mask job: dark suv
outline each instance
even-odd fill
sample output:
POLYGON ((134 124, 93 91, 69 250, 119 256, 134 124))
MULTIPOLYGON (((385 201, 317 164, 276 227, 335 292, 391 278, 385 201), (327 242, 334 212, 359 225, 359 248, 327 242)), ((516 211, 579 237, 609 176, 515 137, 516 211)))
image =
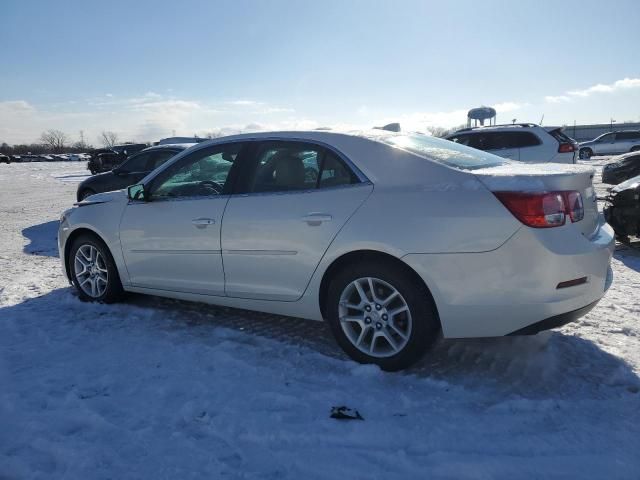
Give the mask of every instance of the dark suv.
POLYGON ((77 190, 77 200, 81 201, 93 194, 122 189, 137 183, 155 169, 177 154, 190 147, 196 144, 170 144, 150 147, 129 157, 117 167, 110 171, 92 176, 80 183, 77 190))
POLYGON ((132 155, 148 147, 148 144, 122 144, 107 148, 92 151, 91 158, 86 166, 94 176, 97 173, 109 171, 115 168, 127 159, 127 157, 132 155))

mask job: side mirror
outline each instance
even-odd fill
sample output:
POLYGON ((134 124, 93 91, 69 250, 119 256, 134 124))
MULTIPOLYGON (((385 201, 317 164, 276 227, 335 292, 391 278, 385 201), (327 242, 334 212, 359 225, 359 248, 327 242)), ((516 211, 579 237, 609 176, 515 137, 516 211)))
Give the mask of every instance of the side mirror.
POLYGON ((146 192, 143 184, 137 184, 128 187, 127 191, 129 200, 136 201, 148 201, 146 192))

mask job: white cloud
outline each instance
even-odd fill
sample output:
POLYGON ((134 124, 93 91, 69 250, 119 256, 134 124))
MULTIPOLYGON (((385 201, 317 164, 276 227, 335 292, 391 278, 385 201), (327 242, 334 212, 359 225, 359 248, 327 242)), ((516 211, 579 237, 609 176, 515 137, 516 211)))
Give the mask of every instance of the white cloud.
POLYGON ((4 101, 0 102, 0 115, 9 115, 14 114, 21 115, 28 114, 32 113, 35 109, 29 102, 22 100, 16 100, 12 101, 4 101))
POLYGON ((231 101, 225 102, 230 105, 241 106, 250 106, 263 105, 263 102, 259 102, 251 100, 235 100, 231 101))
MULTIPOLYGON (((417 112, 400 115, 397 117, 388 117, 380 119, 378 122, 374 122, 376 125, 394 122, 400 122, 402 130, 417 131, 424 131, 426 127, 440 127, 447 128, 456 127, 465 124, 467 120, 467 114, 469 109, 457 109, 452 111, 442 112, 417 112)), ((516 111, 528 107, 529 103, 506 101, 492 105, 498 114, 516 111)))
POLYGON ((568 102, 575 98, 585 98, 594 94, 607 93, 613 93, 636 88, 640 88, 640 78, 624 78, 624 79, 616 81, 610 84, 597 84, 584 89, 572 90, 566 92, 565 95, 555 96, 546 96, 544 100, 548 103, 555 103, 568 102))
POLYGON ((571 101, 570 97, 563 95, 559 95, 561 96, 545 96, 544 98, 546 103, 562 103, 571 101))
POLYGON ((110 130, 116 132, 122 141, 155 141, 163 137, 175 135, 192 135, 197 132, 210 132, 217 128, 232 129, 238 131, 249 125, 266 125, 274 129, 287 129, 314 128, 316 124, 307 120, 295 118, 293 109, 253 100, 236 100, 209 102, 149 91, 140 95, 126 97, 107 94, 77 102, 62 102, 35 106, 24 100, 15 100, 0 102, 0 142, 17 143, 30 143, 37 140, 42 131, 52 128, 63 130, 74 142, 81 129, 90 141, 95 143, 101 130, 110 130))
POLYGON ((519 110, 530 105, 528 104, 529 103, 506 102, 496 104, 491 106, 496 110, 497 113, 505 113, 513 111, 519 110))

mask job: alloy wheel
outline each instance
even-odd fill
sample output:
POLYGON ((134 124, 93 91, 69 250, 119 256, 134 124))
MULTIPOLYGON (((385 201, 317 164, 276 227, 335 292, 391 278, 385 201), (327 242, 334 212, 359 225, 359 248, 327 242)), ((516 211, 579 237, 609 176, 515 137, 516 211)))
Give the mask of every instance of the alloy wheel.
POLYGON ((104 257, 96 247, 90 244, 84 244, 77 250, 74 260, 74 272, 77 283, 84 293, 92 298, 98 298, 105 294, 108 284, 108 272, 106 263, 104 257))
POLYGON ((402 351, 409 341, 412 331, 412 319, 410 310, 407 303, 401 294, 390 284, 380 279, 371 277, 363 277, 353 281, 344 288, 339 301, 338 314, 341 328, 348 339, 359 351, 376 358, 383 358, 392 356, 402 351))

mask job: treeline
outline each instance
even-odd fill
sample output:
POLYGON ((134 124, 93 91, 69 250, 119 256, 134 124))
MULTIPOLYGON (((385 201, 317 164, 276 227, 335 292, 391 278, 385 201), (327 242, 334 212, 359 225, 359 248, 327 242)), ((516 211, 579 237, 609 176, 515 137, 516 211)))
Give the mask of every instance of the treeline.
POLYGON ((119 137, 115 132, 109 131, 104 131, 99 135, 98 140, 100 147, 95 147, 85 141, 84 132, 80 130, 80 138, 77 142, 72 142, 68 135, 61 131, 53 128, 42 133, 38 142, 27 144, 22 144, 10 145, 6 142, 0 143, 0 153, 7 155, 16 155, 35 154, 33 155, 48 154, 85 153, 90 152, 96 148, 110 148, 119 143, 119 137))
POLYGON ((66 146, 60 149, 53 149, 46 145, 40 143, 9 145, 3 142, 0 146, 0 153, 7 155, 21 155, 32 154, 36 155, 56 153, 87 153, 92 151, 95 147, 88 145, 81 145, 77 144, 66 146))

